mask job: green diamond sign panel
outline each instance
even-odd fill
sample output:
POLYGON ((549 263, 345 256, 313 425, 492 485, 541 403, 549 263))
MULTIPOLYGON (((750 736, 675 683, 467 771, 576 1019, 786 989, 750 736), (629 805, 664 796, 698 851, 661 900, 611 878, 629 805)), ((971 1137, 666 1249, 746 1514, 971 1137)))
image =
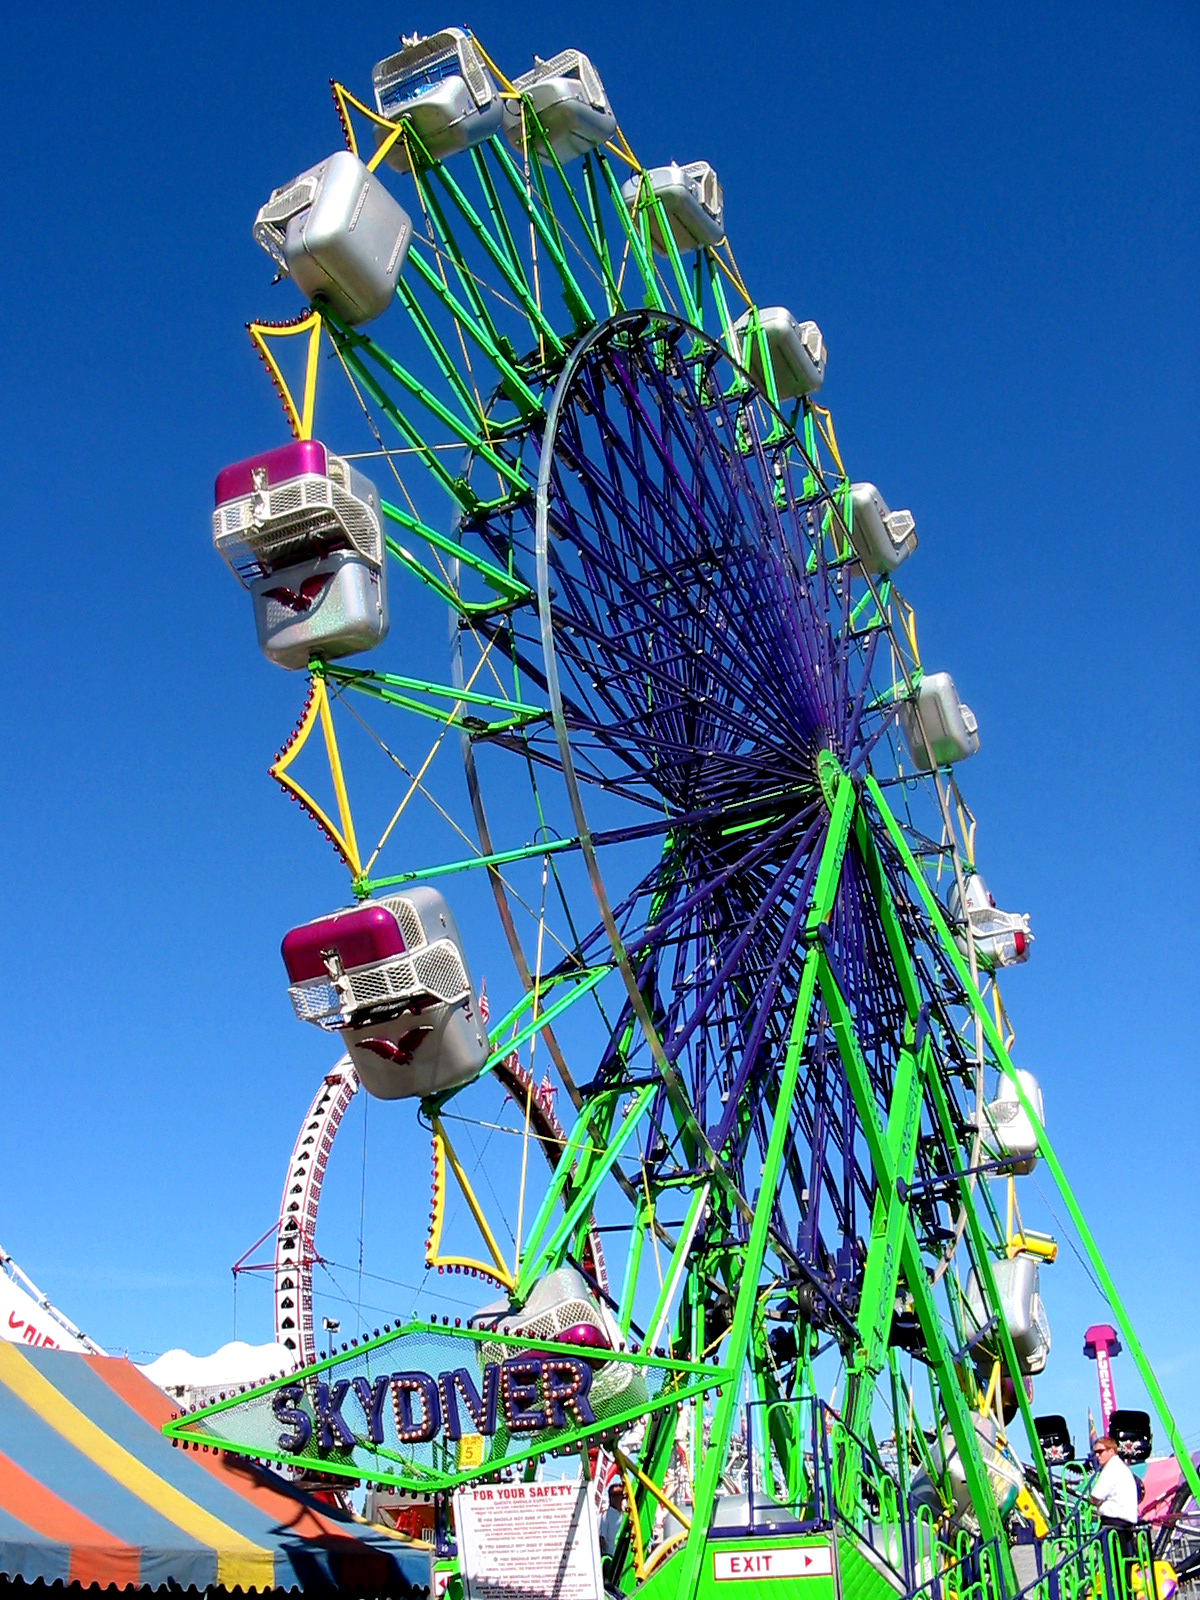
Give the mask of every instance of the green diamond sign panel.
POLYGON ((446 1489, 527 1459, 564 1449, 598 1435, 618 1433, 646 1414, 680 1403, 729 1380, 725 1368, 415 1321, 349 1351, 179 1417, 164 1428, 165 1434, 186 1444, 208 1446, 299 1467, 421 1491, 446 1489))

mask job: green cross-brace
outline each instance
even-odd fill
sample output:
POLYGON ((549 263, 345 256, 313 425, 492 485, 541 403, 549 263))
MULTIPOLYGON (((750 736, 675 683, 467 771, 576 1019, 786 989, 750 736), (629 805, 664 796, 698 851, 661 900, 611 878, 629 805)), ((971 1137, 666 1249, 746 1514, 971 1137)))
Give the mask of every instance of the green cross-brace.
POLYGON ((523 493, 532 493, 532 487, 520 470, 495 452, 474 425, 457 416, 431 393, 428 388, 366 336, 337 326, 327 312, 326 319, 332 330, 343 359, 392 423, 420 452, 431 472, 464 509, 471 509, 472 494, 448 473, 425 439, 399 409, 364 362, 364 357, 395 379, 408 394, 429 410, 458 441, 469 448, 514 488, 523 493))
MULTIPOLYGON (((567 347, 543 313, 532 293, 517 253, 514 241, 480 147, 471 150, 471 158, 486 198, 489 211, 501 237, 500 244, 492 235, 444 164, 438 164, 435 170, 438 180, 462 213, 473 236, 482 244, 516 296, 528 319, 534 337, 544 339, 555 354, 564 355, 567 347)), ((444 234, 451 255, 461 259, 451 235, 444 234)))
POLYGON ((526 187, 522 173, 499 139, 495 136, 491 142, 491 148, 516 197, 524 209, 531 223, 559 274, 564 300, 579 332, 593 325, 596 319, 586 297, 572 272, 554 232, 542 210, 526 187))
MULTIPOLYGON (((580 1117, 560 1158, 554 1177, 530 1234, 531 1247, 522 1264, 514 1294, 519 1304, 527 1296, 538 1277, 558 1256, 564 1243, 593 1206, 597 1187, 614 1165, 639 1124, 643 1112, 656 1092, 656 1085, 650 1084, 639 1089, 615 1133, 599 1138, 590 1135, 593 1108, 580 1117), (597 1146, 602 1152, 579 1180, 579 1192, 549 1238, 544 1238, 550 1216, 557 1203, 559 1193, 576 1159, 597 1146)), ((615 1107, 618 1091, 603 1096, 603 1106, 610 1114, 615 1107)))
POLYGON ((600 153, 597 162, 609 191, 615 211, 625 233, 628 245, 643 281, 647 305, 651 309, 664 310, 665 305, 654 267, 651 253, 645 244, 638 223, 632 218, 621 194, 621 188, 606 158, 600 153))
MULTIPOLYGON (((383 499, 381 509, 385 517, 420 537, 436 550, 476 572, 508 603, 530 603, 533 599, 532 592, 520 581, 464 546, 458 541, 440 533, 414 515, 383 499)), ((494 608, 486 605, 466 603, 449 587, 441 583, 439 590, 445 589, 457 609, 466 614, 494 608)), ((408 553, 398 548, 389 539, 389 550, 408 565, 418 568, 418 575, 433 583, 433 578, 408 553)))
MULTIPOLYGON (((455 295, 446 287, 417 251, 413 249, 408 256, 413 268, 498 372, 503 389, 516 406, 524 422, 543 416, 543 404, 500 346, 455 295)), ((457 364, 450 358, 415 296, 402 279, 397 292, 443 374, 454 389, 465 409, 486 424, 479 410, 479 405, 458 372, 457 364)))

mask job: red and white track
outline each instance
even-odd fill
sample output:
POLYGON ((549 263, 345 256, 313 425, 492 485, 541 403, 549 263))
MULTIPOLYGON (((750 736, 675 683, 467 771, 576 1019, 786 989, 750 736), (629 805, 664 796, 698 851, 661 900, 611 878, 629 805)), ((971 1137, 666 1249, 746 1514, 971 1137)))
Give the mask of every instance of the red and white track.
POLYGON ((290 1351, 298 1363, 309 1363, 316 1359, 312 1310, 312 1273, 315 1260, 315 1234, 320 1196, 330 1151, 347 1108, 361 1085, 348 1054, 324 1077, 296 1139, 286 1177, 276 1233, 274 1279, 275 1334, 277 1342, 290 1351))

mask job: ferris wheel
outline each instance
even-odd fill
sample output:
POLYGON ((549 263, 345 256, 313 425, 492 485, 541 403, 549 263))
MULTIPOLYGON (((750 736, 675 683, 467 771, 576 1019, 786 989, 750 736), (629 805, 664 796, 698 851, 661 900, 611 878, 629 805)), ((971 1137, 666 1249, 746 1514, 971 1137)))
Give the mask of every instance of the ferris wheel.
POLYGON ((270 193, 253 232, 308 305, 292 320, 249 324, 294 436, 221 472, 214 541, 251 596, 262 651, 309 682, 299 721, 270 770, 346 863, 350 905, 322 906, 283 942, 297 1016, 338 1036, 347 1054, 318 1090, 289 1167, 275 1261, 278 1328, 306 1364, 315 1360, 310 1279, 320 1185, 339 1122, 359 1086, 393 1106, 390 1134, 406 1172, 394 1246, 418 1253, 424 1274, 467 1273, 481 1290, 465 1320, 477 1356, 529 1338, 588 1350, 594 1427, 564 1415, 524 1439, 509 1413, 476 1458, 437 1463, 398 1409, 388 1463, 352 1458, 330 1470, 445 1488, 602 1437, 625 1477, 629 1510, 613 1559, 613 1584, 626 1593, 671 1568, 671 1593, 694 1593, 712 1530, 844 1526, 911 1590, 945 1562, 989 1548, 995 1593, 1013 1592, 1012 1527, 1047 1533, 1058 1501, 1033 1418, 1032 1382, 1050 1352, 1041 1292, 1056 1245, 1021 1222, 1019 1179, 1042 1160, 1060 1189, 1134 1356, 1145 1361, 1047 1139, 1038 1081, 1019 1066, 996 974, 1029 956, 1029 920, 997 908, 976 863, 976 826, 956 776, 981 739, 949 672, 926 669, 896 574, 917 548, 914 519, 845 467, 830 413, 819 402, 828 354, 816 323, 755 302, 727 239, 721 184, 708 162, 643 167, 622 132, 594 64, 570 49, 509 80, 468 32, 451 27, 377 63, 370 101, 332 86, 345 148, 270 193), (425 1151, 433 1163, 428 1226, 406 1202, 425 1151), (488 962, 490 1013, 471 975, 488 962), (449 612, 444 662, 428 648, 449 612))

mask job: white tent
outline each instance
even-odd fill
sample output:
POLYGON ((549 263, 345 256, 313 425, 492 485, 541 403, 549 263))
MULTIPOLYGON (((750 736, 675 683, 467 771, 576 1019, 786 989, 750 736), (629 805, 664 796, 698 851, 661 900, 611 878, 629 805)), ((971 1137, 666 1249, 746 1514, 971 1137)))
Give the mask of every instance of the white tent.
POLYGON ((248 1385, 292 1371, 296 1365, 294 1354, 278 1343, 255 1345, 233 1340, 207 1356, 198 1356, 179 1348, 168 1351, 139 1369, 158 1387, 189 1405, 202 1404, 242 1385, 248 1385))

